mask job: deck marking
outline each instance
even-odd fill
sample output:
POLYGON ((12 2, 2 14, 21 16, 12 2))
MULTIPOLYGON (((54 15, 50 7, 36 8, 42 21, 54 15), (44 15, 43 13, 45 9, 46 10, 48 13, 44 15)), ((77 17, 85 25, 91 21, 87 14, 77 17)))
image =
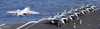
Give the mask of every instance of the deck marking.
POLYGON ((36 22, 38 21, 31 21, 15 29, 19 29, 31 23, 36 22))
POLYGON ((45 20, 47 19, 42 19, 40 20, 34 24, 30 25, 31 26, 24 28, 27 29, 32 26, 36 24, 41 21, 45 20))
POLYGON ((5 25, 7 24, 1 24, 0 27, 5 25))

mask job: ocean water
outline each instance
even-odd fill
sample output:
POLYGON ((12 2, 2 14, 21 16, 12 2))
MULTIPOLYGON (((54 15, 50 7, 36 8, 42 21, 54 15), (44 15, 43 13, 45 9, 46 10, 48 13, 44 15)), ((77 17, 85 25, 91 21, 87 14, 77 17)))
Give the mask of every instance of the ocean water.
POLYGON ((70 7, 72 7, 79 6, 77 7, 84 5, 85 2, 87 4, 92 3, 94 6, 96 2, 96 4, 99 8, 100 6, 100 1, 99 3, 100 0, 0 0, 0 24, 5 24, 12 23, 25 22, 33 21, 37 21, 41 19, 43 18, 41 17, 46 18, 46 14, 48 14, 48 17, 52 16, 50 15, 50 11, 54 12, 52 13, 54 14, 58 12, 58 8, 60 11, 60 12, 64 12, 61 10, 65 10, 67 8, 68 11, 70 7), (14 14, 5 13, 8 11, 16 11, 18 9, 22 10, 26 7, 29 6, 30 6, 32 12, 33 11, 40 12, 40 14, 37 14, 29 15, 28 19, 26 15, 20 18, 20 17, 14 14))

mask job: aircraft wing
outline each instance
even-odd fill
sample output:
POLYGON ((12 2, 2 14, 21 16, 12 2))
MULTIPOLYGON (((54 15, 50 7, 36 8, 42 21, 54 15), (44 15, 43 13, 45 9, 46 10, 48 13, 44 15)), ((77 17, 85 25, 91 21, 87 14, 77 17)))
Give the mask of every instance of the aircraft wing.
POLYGON ((7 13, 17 13, 17 11, 7 11, 7 13))
POLYGON ((32 14, 39 14, 39 12, 32 11, 28 11, 25 13, 32 14))

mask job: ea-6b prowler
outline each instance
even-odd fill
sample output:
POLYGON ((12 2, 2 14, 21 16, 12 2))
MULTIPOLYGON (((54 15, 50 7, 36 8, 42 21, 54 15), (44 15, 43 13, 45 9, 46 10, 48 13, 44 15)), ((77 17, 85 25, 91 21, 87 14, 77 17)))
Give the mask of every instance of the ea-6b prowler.
POLYGON ((21 10, 18 9, 17 11, 7 11, 7 13, 14 13, 18 16, 23 17, 21 16, 27 15, 27 18, 30 13, 30 15, 35 14, 39 14, 39 12, 31 11, 30 12, 30 7, 28 6, 29 7, 25 7, 25 9, 21 10))

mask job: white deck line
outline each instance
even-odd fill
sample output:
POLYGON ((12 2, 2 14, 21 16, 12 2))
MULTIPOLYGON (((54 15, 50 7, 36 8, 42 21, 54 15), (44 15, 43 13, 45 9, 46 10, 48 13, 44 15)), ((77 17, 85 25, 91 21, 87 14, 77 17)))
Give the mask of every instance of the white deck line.
MULTIPOLYGON (((27 29, 32 26, 36 24, 38 23, 36 23, 34 24, 33 24, 25 28, 26 29, 27 29)), ((38 22, 43 21, 47 19, 43 19, 39 20, 40 21, 38 22)))
POLYGON ((19 29, 31 23, 38 23, 38 21, 31 21, 27 23, 15 29, 19 29))
MULTIPOLYGON (((15 29, 19 29, 31 23, 35 23, 31 25, 34 25, 41 21, 45 20, 47 19, 42 19, 38 21, 31 21, 15 29)), ((27 28, 29 28, 28 26, 27 28)), ((31 26, 30 25, 30 27, 31 27, 31 26)))
POLYGON ((38 23, 36 23, 31 25, 30 26, 25 28, 26 29, 36 24, 38 23))
POLYGON ((1 24, 0 27, 5 25, 7 24, 1 24))

